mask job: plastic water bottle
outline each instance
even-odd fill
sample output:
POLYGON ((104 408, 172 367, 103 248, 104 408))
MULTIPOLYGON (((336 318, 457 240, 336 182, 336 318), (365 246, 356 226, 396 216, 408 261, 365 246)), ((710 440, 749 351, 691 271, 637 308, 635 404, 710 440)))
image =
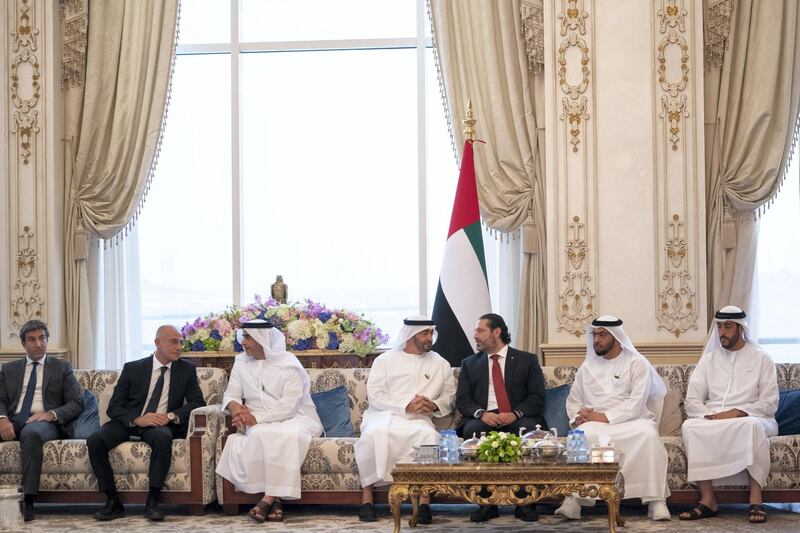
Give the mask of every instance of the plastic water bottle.
POLYGON ((566 456, 567 462, 572 463, 576 462, 576 430, 569 430, 566 439, 566 456))
POLYGON ((584 430, 576 430, 577 434, 576 443, 576 462, 584 463, 589 461, 589 454, 590 452, 588 439, 585 434, 584 430))
POLYGON ((460 443, 457 434, 454 430, 450 430, 448 452, 447 462, 450 464, 456 464, 460 462, 460 443))

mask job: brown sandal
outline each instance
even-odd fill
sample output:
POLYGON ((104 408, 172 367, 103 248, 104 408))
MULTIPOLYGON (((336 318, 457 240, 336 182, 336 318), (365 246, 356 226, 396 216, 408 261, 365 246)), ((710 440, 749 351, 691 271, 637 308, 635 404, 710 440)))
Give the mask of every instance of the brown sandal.
POLYGON ((269 521, 282 522, 284 519, 284 515, 282 503, 279 499, 276 498, 269 507, 269 509, 266 516, 266 520, 269 521))
POLYGON ((750 504, 749 509, 748 518, 750 523, 759 524, 767 522, 767 514, 762 504, 750 504))
POLYGON ((268 517, 268 513, 271 508, 271 504, 263 500, 261 500, 248 512, 248 516, 256 522, 261 523, 267 521, 268 517))

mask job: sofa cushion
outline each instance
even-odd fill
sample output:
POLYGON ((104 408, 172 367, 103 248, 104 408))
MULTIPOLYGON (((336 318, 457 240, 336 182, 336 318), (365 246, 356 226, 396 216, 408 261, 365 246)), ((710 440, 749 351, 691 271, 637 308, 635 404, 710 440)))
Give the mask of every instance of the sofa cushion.
POLYGON ((351 425, 349 402, 346 387, 343 385, 330 390, 322 391, 311 394, 311 398, 314 403, 325 432, 323 436, 330 437, 353 437, 354 435, 352 424, 351 425))
POLYGON ((301 474, 352 473, 357 473, 357 466, 355 461, 354 444, 357 438, 313 438, 301 469, 301 474))
POLYGON ((663 404, 662 414, 659 423, 659 436, 665 436, 682 437, 681 427, 683 422, 683 417, 680 405, 681 398, 677 392, 668 388, 663 404))
POLYGON ((98 403, 94 394, 89 389, 83 389, 83 398, 84 406, 82 411, 75 419, 73 423, 73 439, 87 439, 89 436, 100 428, 98 408, 98 403))
POLYGON ((800 389, 794 389, 790 390, 784 390, 780 391, 779 405, 775 417, 779 427, 779 435, 796 435, 800 434, 800 389))
POLYGON ((556 428, 560 436, 566 435, 570 429, 569 420, 565 404, 570 391, 571 385, 567 384, 562 384, 545 390, 545 401, 543 415, 547 424, 550 429, 556 428))

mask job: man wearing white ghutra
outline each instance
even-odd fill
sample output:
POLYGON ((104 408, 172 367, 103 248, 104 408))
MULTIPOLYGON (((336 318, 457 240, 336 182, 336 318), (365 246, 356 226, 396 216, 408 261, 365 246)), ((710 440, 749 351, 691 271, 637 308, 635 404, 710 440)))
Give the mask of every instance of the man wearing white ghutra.
POLYGON ((312 439, 321 435, 323 428, 310 395, 310 377, 296 357, 287 351, 284 334, 264 320, 254 320, 242 324, 236 335, 246 352, 236 357, 222 403, 231 413, 234 425, 245 432, 229 435, 215 472, 233 483, 238 490, 250 493, 265 493, 264 497, 249 511, 249 516, 257 522, 284 520, 281 499, 299 499, 301 494, 301 469, 312 439))
POLYGON ((683 440, 687 455, 687 480, 697 484, 701 497, 695 508, 678 516, 682 520, 694 520, 716 516, 718 506, 712 485, 749 485, 749 522, 764 523, 768 519, 763 506, 761 487, 766 483, 770 468, 770 446, 768 437, 778 435, 778 426, 774 417, 779 403, 779 395, 775 365, 769 355, 756 344, 750 332, 744 311, 736 306, 726 306, 716 312, 708 341, 702 355, 689 380, 685 403, 687 418, 682 427, 683 440))
MULTIPOLYGON (((656 521, 666 521, 671 519, 665 500, 670 494, 666 480, 668 460, 666 451, 658 433, 658 422, 661 416, 666 387, 649 361, 637 351, 623 330, 622 320, 607 314, 594 320, 586 331, 587 349, 586 358, 577 373, 566 403, 566 409, 572 425, 583 430, 590 441, 596 442, 601 435, 608 436, 618 452, 622 452, 623 456, 620 467, 625 480, 625 498, 640 498, 648 507, 648 517, 656 521)), ((554 514, 572 519, 580 519, 580 505, 594 505, 594 500, 568 496, 554 514)))

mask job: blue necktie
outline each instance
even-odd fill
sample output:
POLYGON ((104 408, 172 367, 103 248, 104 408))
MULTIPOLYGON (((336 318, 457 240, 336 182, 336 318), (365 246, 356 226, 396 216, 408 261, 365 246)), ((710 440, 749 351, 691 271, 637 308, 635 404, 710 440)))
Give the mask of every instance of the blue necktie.
POLYGON ((32 367, 30 376, 20 412, 14 417, 17 425, 20 429, 25 425, 30 415, 31 407, 37 383, 37 370, 38 362, 32 362, 32 367))
POLYGON ((159 377, 156 382, 152 395, 149 401, 145 410, 145 414, 148 413, 155 413, 159 405, 163 389, 164 381, 164 376, 167 369, 166 365, 160 368, 161 373, 159 377))

